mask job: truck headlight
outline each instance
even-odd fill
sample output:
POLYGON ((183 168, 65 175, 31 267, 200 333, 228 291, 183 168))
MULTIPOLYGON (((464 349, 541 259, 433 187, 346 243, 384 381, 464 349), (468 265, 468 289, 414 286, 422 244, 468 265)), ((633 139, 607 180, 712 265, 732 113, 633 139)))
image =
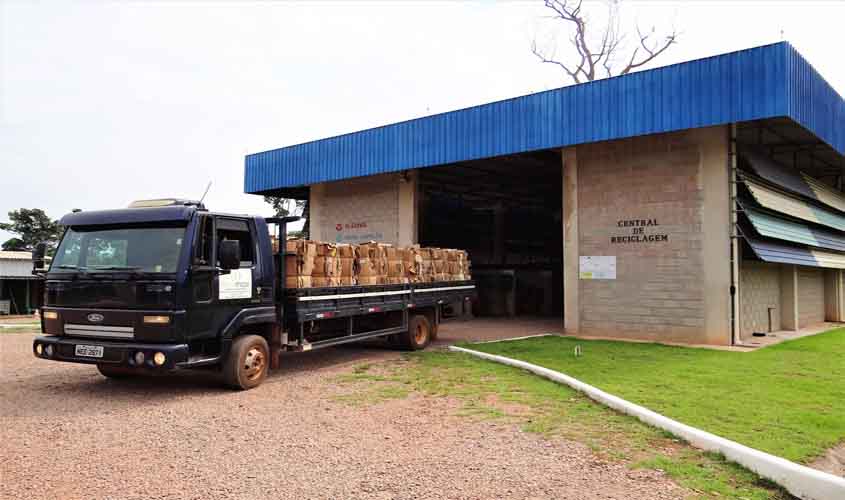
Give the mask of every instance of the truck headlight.
POLYGON ((153 361, 155 365, 160 366, 164 365, 166 358, 165 354, 162 352, 156 352, 153 357, 153 361))
POLYGON ((45 351, 47 357, 52 357, 54 352, 54 350, 53 346, 48 344, 44 350, 44 353, 45 351))
POLYGON ((143 318, 143 323, 146 324, 167 325, 170 324, 170 317, 163 315, 155 315, 149 316, 145 315, 143 318))
POLYGON ((39 343, 40 344, 36 344, 35 349, 37 355, 42 355, 43 351, 43 345, 39 343))
POLYGON ((54 311, 44 311, 43 314, 43 318, 45 319, 54 320, 58 319, 58 312, 54 311))

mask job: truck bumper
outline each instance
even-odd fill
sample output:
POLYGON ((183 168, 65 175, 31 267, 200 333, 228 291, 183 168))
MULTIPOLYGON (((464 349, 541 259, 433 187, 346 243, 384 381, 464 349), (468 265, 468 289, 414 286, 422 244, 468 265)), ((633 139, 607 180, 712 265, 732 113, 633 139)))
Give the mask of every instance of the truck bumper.
POLYGON ((33 354, 39 358, 57 361, 91 364, 104 364, 117 366, 138 367, 159 370, 172 370, 178 368, 180 364, 187 362, 189 357, 189 348, 187 344, 150 344, 107 341, 78 338, 68 338, 48 335, 36 337, 33 342, 33 354), (159 366, 154 363, 154 355, 159 352, 164 354, 165 362, 159 366), (144 354, 144 362, 139 365, 136 361, 136 355, 140 351, 144 354), (79 350, 76 346, 85 346, 79 350))

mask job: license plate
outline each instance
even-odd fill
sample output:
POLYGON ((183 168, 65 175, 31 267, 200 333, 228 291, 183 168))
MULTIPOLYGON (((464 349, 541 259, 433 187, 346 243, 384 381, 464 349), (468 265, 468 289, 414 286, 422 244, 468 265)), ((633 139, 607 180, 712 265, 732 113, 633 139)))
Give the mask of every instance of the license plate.
POLYGON ((97 358, 102 358, 104 350, 103 346, 85 345, 75 345, 75 355, 77 356, 97 358))

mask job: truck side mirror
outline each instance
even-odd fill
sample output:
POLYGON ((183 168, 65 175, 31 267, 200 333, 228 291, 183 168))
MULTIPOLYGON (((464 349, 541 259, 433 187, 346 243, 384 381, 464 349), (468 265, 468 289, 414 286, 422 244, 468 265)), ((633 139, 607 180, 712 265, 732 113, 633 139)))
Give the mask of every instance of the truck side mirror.
POLYGON ((45 262, 46 247, 46 243, 42 242, 38 242, 35 246, 32 252, 33 271, 41 270, 44 266, 45 262))
POLYGON ((221 268, 227 270, 236 269, 240 267, 241 254, 240 243, 236 240, 222 240, 219 245, 218 252, 219 256, 218 258, 221 268))

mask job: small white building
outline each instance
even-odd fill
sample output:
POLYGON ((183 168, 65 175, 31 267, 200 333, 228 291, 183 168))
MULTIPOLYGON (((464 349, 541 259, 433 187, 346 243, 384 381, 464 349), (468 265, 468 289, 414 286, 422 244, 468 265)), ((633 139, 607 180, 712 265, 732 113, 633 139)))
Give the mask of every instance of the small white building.
POLYGON ((42 298, 38 278, 32 274, 33 265, 31 251, 0 251, 0 314, 31 314, 41 304, 42 298))

